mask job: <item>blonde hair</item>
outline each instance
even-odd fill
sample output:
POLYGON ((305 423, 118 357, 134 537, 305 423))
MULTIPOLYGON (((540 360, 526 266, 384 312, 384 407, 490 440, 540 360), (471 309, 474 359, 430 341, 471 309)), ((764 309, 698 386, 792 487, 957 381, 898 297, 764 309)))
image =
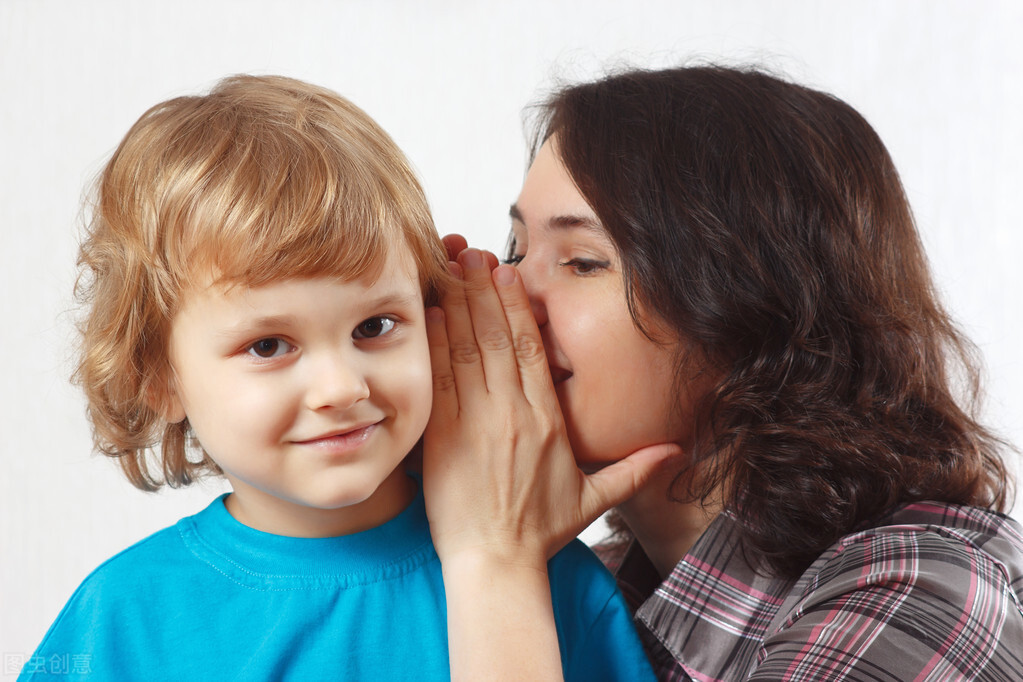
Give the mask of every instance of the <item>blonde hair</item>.
POLYGON ((417 267, 426 302, 433 303, 447 282, 447 260, 430 215, 426 198, 405 156, 385 132, 359 108, 330 90, 284 77, 234 76, 221 80, 208 95, 175 98, 152 107, 130 129, 99 177, 91 220, 80 249, 77 297, 87 311, 80 325, 81 351, 74 378, 85 390, 96 450, 117 459, 130 482, 143 490, 185 486, 201 475, 220 471, 199 447, 200 459, 187 457, 191 439, 187 420, 170 424, 161 416, 168 378, 166 347, 169 328, 183 291, 213 275, 218 283, 256 286, 288 278, 328 276, 349 280, 377 276, 389 248, 408 247, 417 267), (149 457, 159 443, 161 455, 152 463, 149 457))

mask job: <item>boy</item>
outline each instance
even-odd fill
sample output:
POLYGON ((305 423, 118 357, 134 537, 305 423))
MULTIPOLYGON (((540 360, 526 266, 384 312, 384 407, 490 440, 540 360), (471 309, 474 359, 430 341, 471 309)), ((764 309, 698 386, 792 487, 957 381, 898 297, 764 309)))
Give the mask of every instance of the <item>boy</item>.
MULTIPOLYGON (((118 459, 128 478, 141 489, 186 485, 201 475, 224 475, 233 490, 199 513, 136 544, 100 566, 73 595, 23 671, 23 680, 45 675, 54 656, 85 656, 93 679, 445 679, 448 675, 444 596, 439 562, 432 547, 419 484, 401 465, 427 425, 433 392, 423 310, 447 283, 447 263, 420 187, 398 147, 365 113, 330 91, 282 77, 239 77, 223 80, 209 95, 173 99, 148 110, 131 129, 102 173, 92 226, 81 248, 82 298, 87 307, 77 378, 86 392, 97 450, 118 459)), ((652 676, 614 582, 587 550, 575 543, 551 560, 552 589, 566 679, 639 679, 652 676)))

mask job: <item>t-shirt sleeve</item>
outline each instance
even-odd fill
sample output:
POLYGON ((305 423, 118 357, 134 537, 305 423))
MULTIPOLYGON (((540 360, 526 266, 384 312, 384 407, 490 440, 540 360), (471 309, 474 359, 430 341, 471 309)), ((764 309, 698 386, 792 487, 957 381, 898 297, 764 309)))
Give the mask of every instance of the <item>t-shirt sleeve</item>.
POLYGON ((784 610, 764 640, 751 680, 808 679, 862 680, 897 679, 1023 679, 1023 615, 1003 569, 989 555, 961 539, 909 528, 861 535, 827 560, 814 583, 806 586, 793 606, 784 610))
POLYGON ((574 541, 553 558, 548 566, 565 680, 610 681, 631 681, 654 680, 655 676, 644 652, 628 609, 612 577, 588 547, 579 541, 574 541))
POLYGON ((80 584, 58 615, 34 653, 23 662, 18 680, 24 682, 31 680, 86 680, 90 681, 152 679, 156 672, 139 653, 156 637, 148 637, 161 621, 154 619, 154 595, 174 572, 165 547, 177 537, 177 532, 165 530, 151 536, 113 556, 98 567, 80 584), (167 572, 147 570, 153 566, 163 567, 167 572))

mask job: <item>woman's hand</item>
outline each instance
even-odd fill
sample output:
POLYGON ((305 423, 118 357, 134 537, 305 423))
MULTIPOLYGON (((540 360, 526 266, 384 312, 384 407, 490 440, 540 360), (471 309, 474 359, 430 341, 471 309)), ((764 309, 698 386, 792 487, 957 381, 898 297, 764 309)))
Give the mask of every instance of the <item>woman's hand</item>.
POLYGON ((424 481, 427 510, 436 547, 443 562, 466 551, 506 563, 523 564, 538 568, 608 508, 631 496, 651 475, 659 463, 680 449, 674 444, 649 447, 595 473, 586 476, 575 463, 545 357, 543 345, 521 277, 515 267, 498 264, 493 254, 466 248, 463 238, 454 235, 445 239, 450 257, 458 257, 451 270, 463 280, 464 287, 450 292, 442 302, 443 310, 431 309, 427 316, 434 376, 434 406, 424 440, 424 481))
POLYGON ((434 378, 434 405, 424 437, 423 468, 425 500, 434 543, 442 562, 448 617, 449 652, 452 680, 561 680, 562 670, 546 561, 603 511, 634 493, 675 446, 651 447, 588 477, 576 467, 546 361, 543 345, 519 273, 511 266, 498 266, 493 254, 465 249, 465 241, 458 236, 446 238, 453 273, 464 280, 464 286, 447 293, 440 308, 426 311, 434 378))

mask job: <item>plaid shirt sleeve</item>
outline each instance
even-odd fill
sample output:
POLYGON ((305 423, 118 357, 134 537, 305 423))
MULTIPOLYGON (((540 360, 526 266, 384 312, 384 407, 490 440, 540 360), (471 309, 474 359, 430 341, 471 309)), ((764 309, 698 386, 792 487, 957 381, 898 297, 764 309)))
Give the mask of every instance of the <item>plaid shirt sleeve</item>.
POLYGON ((717 533, 702 539, 641 607, 636 619, 660 679, 677 680, 1023 680, 1023 537, 1019 524, 993 512, 966 507, 925 503, 905 507, 874 529, 844 537, 817 560, 796 582, 773 579, 748 571, 729 539, 728 524, 714 524, 717 533))

